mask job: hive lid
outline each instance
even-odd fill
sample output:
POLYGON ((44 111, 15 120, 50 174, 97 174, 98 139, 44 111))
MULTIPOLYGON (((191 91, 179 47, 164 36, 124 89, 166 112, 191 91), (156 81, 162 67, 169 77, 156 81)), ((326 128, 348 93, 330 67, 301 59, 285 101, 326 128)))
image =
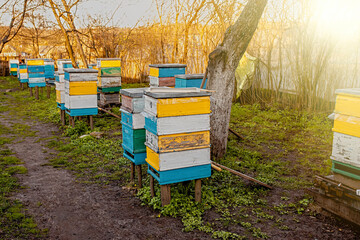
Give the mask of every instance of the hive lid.
POLYGON ((63 70, 65 71, 63 72, 74 73, 98 73, 98 70, 92 69, 77 69, 71 68, 67 68, 63 70))
POLYGON ((147 91, 145 91, 145 95, 158 99, 177 98, 192 97, 196 97, 211 96, 211 93, 206 91, 199 88, 151 88, 147 91))
POLYGON ((186 80, 191 79, 202 79, 204 78, 204 74, 183 74, 179 75, 176 75, 174 76, 175 78, 186 79, 186 80))
POLYGON ((119 58, 97 58, 96 61, 102 61, 115 60, 122 60, 119 58))
POLYGON ((348 89, 338 89, 334 92, 337 94, 345 94, 358 95, 356 96, 360 97, 360 88, 350 88, 348 89))
POLYGON ((132 88, 128 89, 121 89, 120 93, 123 95, 134 98, 140 98, 144 95, 145 91, 149 89, 150 88, 132 88))
POLYGON ((186 68, 187 65, 185 64, 170 63, 168 64, 150 64, 149 67, 160 68, 186 68))

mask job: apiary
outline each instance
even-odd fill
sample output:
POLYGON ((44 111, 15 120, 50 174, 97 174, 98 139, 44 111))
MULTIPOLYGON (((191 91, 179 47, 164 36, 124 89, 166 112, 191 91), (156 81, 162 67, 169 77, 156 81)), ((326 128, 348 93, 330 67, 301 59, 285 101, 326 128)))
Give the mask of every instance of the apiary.
POLYGON ((44 87, 46 86, 45 77, 45 73, 44 60, 42 59, 29 59, 26 61, 27 67, 28 76, 29 82, 29 86, 30 88, 37 87, 44 87))
POLYGON ((146 136, 146 144, 147 153, 148 173, 158 181, 160 185, 165 185, 180 182, 208 177, 211 175, 210 155, 210 136, 209 132, 210 128, 210 93, 198 91, 201 89, 193 88, 183 92, 179 91, 174 92, 170 89, 165 91, 157 92, 155 88, 145 92, 145 105, 144 109, 146 136))
POLYGON ((186 65, 184 64, 153 64, 149 65, 149 69, 150 67, 149 76, 150 86, 153 87, 175 87, 175 77, 173 76, 178 75, 185 74, 186 65))
POLYGON ((136 165, 145 164, 146 152, 145 142, 146 136, 144 125, 145 125, 145 117, 141 113, 144 108, 144 100, 143 95, 146 88, 135 88, 133 89, 122 89, 121 92, 122 99, 127 101, 122 103, 121 112, 121 116, 122 130, 123 140, 124 156, 130 160, 136 165))
POLYGON ((331 154, 332 164, 332 169, 334 173, 343 175, 360 181, 360 88, 357 89, 340 89, 336 91, 335 115, 333 131, 334 133, 332 155, 331 154))
POLYGON ((72 117, 76 116, 80 116, 95 115, 98 113, 97 102, 97 71, 92 69, 72 69, 68 68, 64 69, 65 89, 65 106, 67 114, 72 117))
MULTIPOLYGON (((184 88, 195 87, 200 88, 202 81, 204 77, 204 74, 183 74, 181 75, 175 75, 175 88, 184 88)), ((206 78, 203 88, 205 89, 206 88, 207 80, 206 78)))
POLYGON ((28 77, 27 68, 26 64, 19 64, 18 73, 18 78, 21 84, 22 83, 27 83, 28 81, 28 77))
POLYGON ((9 71, 11 76, 17 76, 19 63, 19 60, 15 59, 11 59, 10 61, 9 59, 9 71))

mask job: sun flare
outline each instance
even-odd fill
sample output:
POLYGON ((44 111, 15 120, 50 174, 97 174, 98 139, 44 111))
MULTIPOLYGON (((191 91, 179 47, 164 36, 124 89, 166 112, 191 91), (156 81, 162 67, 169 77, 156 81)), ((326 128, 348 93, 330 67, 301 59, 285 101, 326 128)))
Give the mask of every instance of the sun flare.
POLYGON ((359 34, 360 32, 360 0, 316 0, 312 2, 313 18, 319 30, 323 32, 332 36, 335 36, 339 39, 348 39, 359 34))

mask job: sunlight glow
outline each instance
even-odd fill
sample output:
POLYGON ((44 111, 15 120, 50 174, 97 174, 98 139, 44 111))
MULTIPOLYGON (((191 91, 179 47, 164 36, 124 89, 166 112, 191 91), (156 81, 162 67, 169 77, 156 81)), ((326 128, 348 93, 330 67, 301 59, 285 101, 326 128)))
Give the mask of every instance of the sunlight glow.
POLYGON ((311 1, 313 12, 313 19, 319 30, 326 34, 330 35, 340 40, 345 40, 359 35, 360 27, 360 0, 313 0, 311 1))

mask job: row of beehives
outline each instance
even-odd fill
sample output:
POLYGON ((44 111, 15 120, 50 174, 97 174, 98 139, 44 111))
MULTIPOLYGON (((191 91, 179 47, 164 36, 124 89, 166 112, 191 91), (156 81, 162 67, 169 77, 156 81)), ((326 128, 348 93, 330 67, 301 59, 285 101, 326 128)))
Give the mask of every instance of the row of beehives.
POLYGON ((10 60, 10 67, 12 75, 16 75, 21 83, 29 83, 29 87, 42 87, 46 86, 46 80, 50 80, 54 79, 54 64, 53 60, 49 59, 27 59, 25 63, 21 63, 17 60, 10 60))
POLYGON ((176 90, 169 88, 151 88, 149 89, 126 89, 121 91, 122 97, 122 128, 124 156, 130 160, 136 165, 144 164, 148 164, 148 172, 162 185, 203 178, 211 176, 210 155, 210 122, 209 118, 210 110, 210 94, 206 92, 200 92, 199 89, 194 88, 176 90))
POLYGON ((353 179, 360 180, 360 89, 341 89, 336 91, 337 98, 336 96, 334 126, 333 131, 334 133, 332 155, 331 157, 332 161, 332 169, 339 181, 343 181, 343 176, 353 179))
POLYGON ((59 70, 56 74, 56 88, 57 96, 56 100, 60 109, 68 112, 70 116, 96 115, 98 111, 98 100, 97 93, 100 92, 100 96, 108 93, 113 94, 117 92, 117 100, 119 103, 119 92, 121 88, 121 76, 120 59, 97 59, 97 64, 96 68, 90 65, 90 69, 73 69, 70 60, 61 60, 58 62, 59 70))

